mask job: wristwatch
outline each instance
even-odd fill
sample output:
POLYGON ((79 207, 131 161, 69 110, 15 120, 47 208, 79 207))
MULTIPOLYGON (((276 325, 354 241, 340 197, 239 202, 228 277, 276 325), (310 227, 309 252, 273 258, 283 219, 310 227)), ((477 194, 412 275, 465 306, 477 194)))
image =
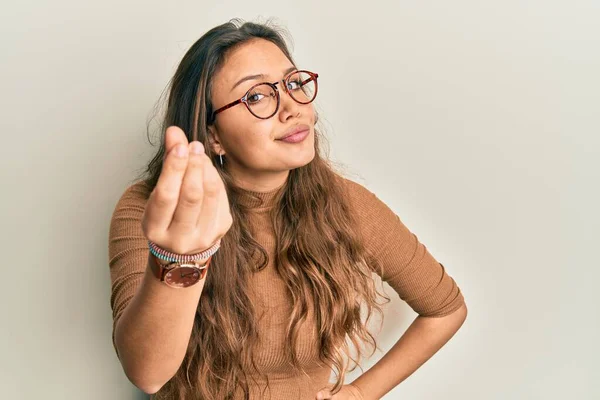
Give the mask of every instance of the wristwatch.
POLYGON ((151 252, 149 254, 151 268, 155 277, 169 286, 175 288, 185 288, 194 285, 204 278, 213 255, 204 260, 185 262, 170 262, 159 258, 151 252))

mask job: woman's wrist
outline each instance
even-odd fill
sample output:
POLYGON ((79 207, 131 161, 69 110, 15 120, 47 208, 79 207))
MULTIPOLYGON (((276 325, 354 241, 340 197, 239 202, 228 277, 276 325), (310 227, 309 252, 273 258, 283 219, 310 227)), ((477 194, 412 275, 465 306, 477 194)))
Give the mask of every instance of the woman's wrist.
POLYGON ((208 249, 198 253, 194 254, 180 254, 168 251, 162 248, 152 241, 148 240, 149 249, 152 254, 159 259, 171 262, 186 263, 207 261, 220 247, 220 239, 208 249))

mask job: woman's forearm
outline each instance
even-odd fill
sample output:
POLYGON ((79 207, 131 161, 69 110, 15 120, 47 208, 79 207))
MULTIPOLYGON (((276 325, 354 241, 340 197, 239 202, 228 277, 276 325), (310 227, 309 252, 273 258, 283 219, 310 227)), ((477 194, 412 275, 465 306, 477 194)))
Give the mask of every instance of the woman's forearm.
MULTIPOLYGON (((123 312, 115 327, 115 341, 119 357, 125 373, 131 382, 146 393, 155 393, 174 375, 181 365, 185 355, 191 334, 198 303, 206 278, 194 285, 186 288, 172 288, 159 281, 153 274, 149 266, 147 266, 141 285, 123 312)), ((155 262, 149 257, 148 262, 155 262)))
POLYGON ((467 309, 464 305, 451 314, 443 317, 417 317, 393 347, 372 367, 354 381, 352 385, 357 387, 362 393, 365 400, 379 399, 408 377, 437 352, 461 327, 467 316, 467 309))

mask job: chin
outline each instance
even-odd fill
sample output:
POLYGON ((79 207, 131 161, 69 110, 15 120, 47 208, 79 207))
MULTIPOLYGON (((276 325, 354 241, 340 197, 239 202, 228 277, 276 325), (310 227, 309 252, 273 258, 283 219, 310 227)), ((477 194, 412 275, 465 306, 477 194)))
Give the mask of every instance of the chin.
POLYGON ((290 165, 289 169, 294 169, 302 167, 308 164, 313 160, 315 156, 315 152, 314 148, 311 148, 310 151, 304 152, 306 153, 301 154, 302 157, 298 157, 298 159, 289 160, 291 165, 290 165))

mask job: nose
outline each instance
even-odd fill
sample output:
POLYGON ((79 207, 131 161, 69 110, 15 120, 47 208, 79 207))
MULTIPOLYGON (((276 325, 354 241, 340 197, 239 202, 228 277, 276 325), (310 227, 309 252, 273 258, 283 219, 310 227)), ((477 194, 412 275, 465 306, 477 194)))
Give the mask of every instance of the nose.
POLYGON ((278 113, 280 118, 281 122, 286 122, 290 118, 296 116, 300 116, 301 110, 302 105, 296 102, 291 96, 285 86, 285 81, 281 81, 281 90, 279 91, 280 97, 280 108, 278 113))

